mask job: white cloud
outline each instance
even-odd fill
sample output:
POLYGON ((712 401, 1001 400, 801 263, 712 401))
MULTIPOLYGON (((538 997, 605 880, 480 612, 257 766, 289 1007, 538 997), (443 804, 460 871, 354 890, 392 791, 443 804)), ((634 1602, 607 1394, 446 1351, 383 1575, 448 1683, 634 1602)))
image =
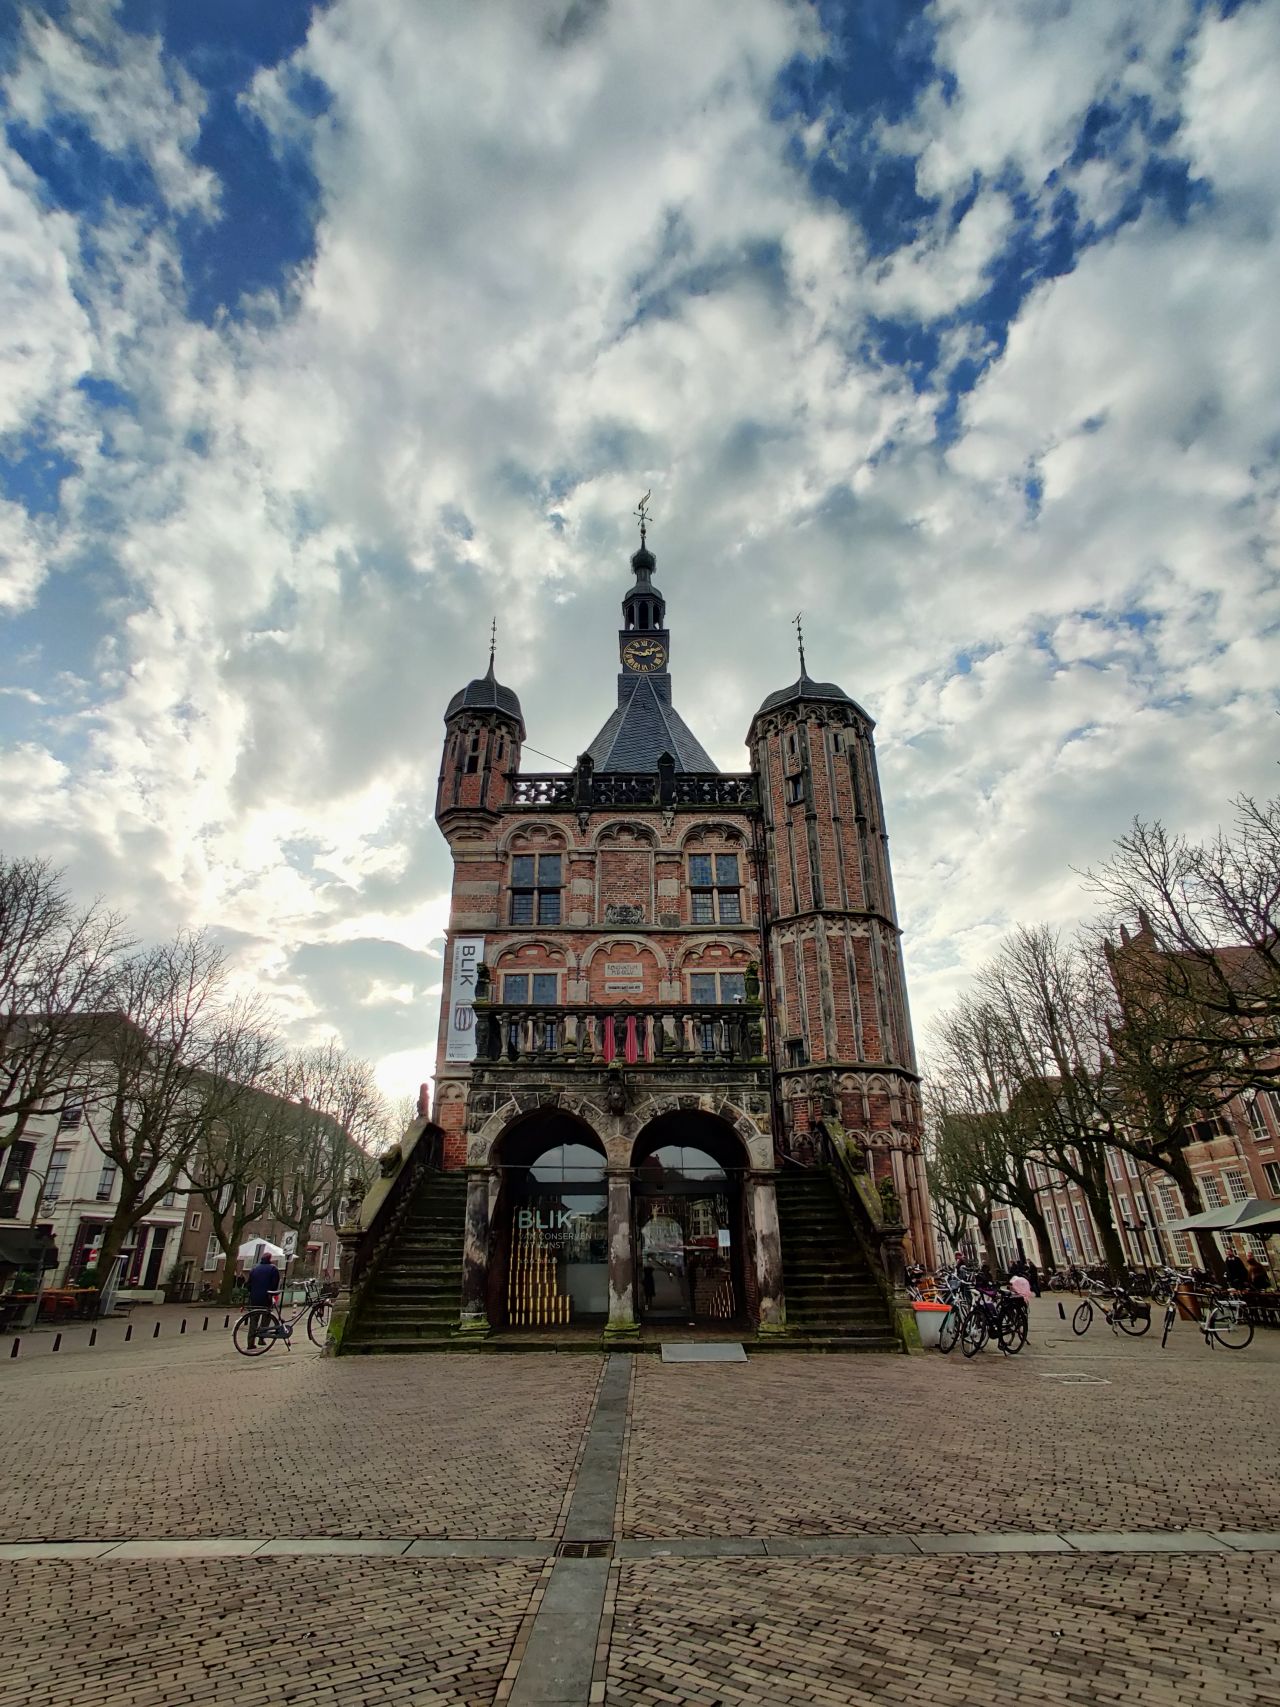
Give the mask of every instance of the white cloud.
MULTIPOLYGON (((84 890, 105 889, 156 929, 200 917, 226 930, 246 976, 277 998, 296 1036, 334 1030, 381 1055, 384 1088, 411 1091, 428 1070, 436 996, 393 955, 436 956, 447 913, 448 857, 430 821, 444 703, 484 662, 487 621, 500 612, 499 673, 521 691, 533 746, 572 759, 608 713, 634 500, 654 487, 659 572, 673 623, 676 702, 725 768, 743 767, 746 722, 764 694, 793 674, 789 617, 808 611, 811 663, 875 712, 917 1016, 945 998, 1013 916, 1069 918, 1087 905, 1069 868, 1098 859, 1135 809, 1206 827, 1238 787, 1268 787, 1276 590, 1275 178, 1248 156, 1248 136, 1273 137, 1263 94, 1280 52, 1261 7, 1199 22, 1182 67, 1185 6, 952 2, 938 8, 953 98, 926 97, 894 145, 920 148, 919 181, 944 199, 937 219, 887 264, 871 265, 857 221, 811 193, 770 110, 776 72, 814 39, 808 13, 760 3, 601 8, 572 40, 556 39, 550 8, 441 8, 337 0, 290 62, 260 75, 247 99, 285 155, 306 149, 319 186, 315 254, 279 294, 209 327, 189 320, 175 231, 162 220, 109 208, 92 233, 41 207, 27 169, 11 157, 4 211, 19 259, 9 276, 14 427, 50 419, 79 462, 51 534, 6 512, 22 605, 49 564, 72 565, 100 626, 71 702, 4 758, 23 803, 7 839, 67 859, 84 890), (1043 203, 1092 100, 1146 93, 1213 192, 1183 225, 1148 209, 1020 305, 1003 352, 959 408, 951 447, 936 442, 937 394, 864 354, 868 315, 948 318, 974 299, 1011 237, 1010 173, 1043 203), (89 406, 75 384, 86 371, 114 382, 130 407, 89 406), (304 121, 294 97, 309 78, 326 88, 327 110, 304 121)), ((71 105, 102 146, 150 161, 172 209, 212 210, 214 189, 190 163, 204 103, 149 40, 102 30, 32 33, 17 96, 37 124, 67 67, 71 105), (124 111, 145 86, 149 117, 124 111)), ((1072 170, 1096 214, 1133 190, 1145 143, 1115 161, 1072 170)), ((963 321, 947 332, 942 372, 984 347, 984 331, 963 321)))

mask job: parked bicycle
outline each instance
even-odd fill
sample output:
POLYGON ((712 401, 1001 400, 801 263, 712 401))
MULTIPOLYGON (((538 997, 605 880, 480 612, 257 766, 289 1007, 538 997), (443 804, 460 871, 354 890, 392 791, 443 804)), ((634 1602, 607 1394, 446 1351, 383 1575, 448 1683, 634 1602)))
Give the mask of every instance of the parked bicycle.
MULTIPOLYGON (((1098 1307, 1113 1332, 1118 1328, 1134 1338, 1146 1333, 1151 1325, 1151 1308, 1147 1302, 1133 1298, 1123 1287, 1098 1288, 1101 1293, 1109 1295, 1110 1303, 1100 1301, 1098 1307)), ((1072 1331, 1078 1335, 1083 1335, 1091 1325, 1095 1314, 1095 1305, 1087 1296, 1077 1308, 1072 1317, 1072 1331)))
POLYGON ((1003 1353, 1014 1356, 1027 1341, 1029 1321, 1026 1302, 1014 1292, 989 1290, 963 1282, 963 1291, 954 1301, 939 1336, 939 1349, 949 1352, 959 1343, 966 1358, 976 1356, 993 1337, 1003 1353))
POLYGON ((305 1317, 307 1337, 317 1346, 324 1346, 333 1306, 333 1288, 324 1286, 317 1280, 307 1280, 304 1289, 304 1301, 286 1322, 279 1306, 249 1308, 235 1323, 232 1334, 234 1348, 245 1356, 260 1356, 279 1342, 291 1349, 292 1334, 299 1321, 305 1317))
MULTIPOLYGON (((1244 1349, 1252 1342, 1255 1327, 1247 1314, 1247 1304, 1239 1294, 1208 1289, 1191 1295, 1208 1300, 1208 1307, 1202 1317, 1195 1324, 1203 1335, 1206 1345, 1212 1348, 1215 1343, 1227 1349, 1244 1349)), ((1177 1299, 1171 1296, 1166 1307, 1161 1343, 1162 1349, 1166 1346, 1177 1312, 1177 1299)))

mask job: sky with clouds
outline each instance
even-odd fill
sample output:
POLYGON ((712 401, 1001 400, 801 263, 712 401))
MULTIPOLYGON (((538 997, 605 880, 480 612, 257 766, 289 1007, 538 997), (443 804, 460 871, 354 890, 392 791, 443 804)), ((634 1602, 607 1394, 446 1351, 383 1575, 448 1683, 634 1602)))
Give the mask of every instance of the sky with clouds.
POLYGON ((499 677, 520 692, 532 746, 572 761, 614 704, 617 624, 639 495, 651 488, 677 705, 722 769, 744 769, 746 725, 764 694, 795 677, 790 618, 804 607, 812 672, 837 681, 874 714, 917 1029, 952 996, 1013 920, 1070 922, 1090 909, 1078 877, 1137 813, 1201 834, 1241 791, 1275 793, 1280 462, 1280 8, 1263 0, 530 0, 218 1, 0 3, 0 847, 48 856, 155 936, 194 921, 214 925, 298 1041, 331 1034, 378 1061, 389 1092, 413 1091, 433 1058, 450 861, 430 816, 447 697, 486 664, 489 617, 499 615, 499 677))

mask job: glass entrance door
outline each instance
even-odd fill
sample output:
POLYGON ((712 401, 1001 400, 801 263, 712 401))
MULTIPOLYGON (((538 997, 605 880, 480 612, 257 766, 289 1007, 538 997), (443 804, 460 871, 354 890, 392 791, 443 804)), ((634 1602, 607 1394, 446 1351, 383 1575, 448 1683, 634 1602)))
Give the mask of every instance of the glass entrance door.
POLYGON ((637 1168, 635 1191, 640 1304, 646 1319, 708 1325, 731 1320, 740 1314, 741 1303, 737 1277, 740 1212, 740 1196, 735 1179, 707 1152, 687 1145, 664 1145, 654 1150, 637 1168))
POLYGON ((608 1316, 608 1267, 607 1195, 603 1155, 584 1144, 560 1144, 549 1148, 530 1166, 511 1170, 512 1201, 507 1283, 507 1317, 512 1326, 563 1326, 588 1318, 608 1316))

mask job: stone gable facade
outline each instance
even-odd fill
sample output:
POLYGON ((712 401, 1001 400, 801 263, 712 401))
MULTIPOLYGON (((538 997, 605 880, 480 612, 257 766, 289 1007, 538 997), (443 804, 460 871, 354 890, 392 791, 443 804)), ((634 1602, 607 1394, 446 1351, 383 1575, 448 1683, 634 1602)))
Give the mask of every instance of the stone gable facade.
POLYGON ((515 1278, 523 1263, 538 1284, 578 1290, 566 1304, 553 1292, 545 1308, 606 1316, 610 1331, 626 1335, 649 1313, 728 1311, 765 1331, 785 1325, 775 1177, 779 1166, 820 1162, 822 1143, 849 1143, 896 1193, 909 1229, 908 1255, 933 1260, 932 1228, 920 1154, 920 1102, 870 717, 839 689, 806 676, 765 700, 748 733, 749 769, 733 775, 705 769, 706 754, 672 706, 665 601, 652 583, 654 560, 643 543, 631 561, 636 584, 623 599, 618 708, 569 774, 526 773, 521 766, 525 729, 518 699, 488 671, 450 701, 435 810, 455 864, 433 1117, 443 1134, 444 1166, 469 1175, 463 1317, 479 1333, 533 1311, 515 1278), (574 1236, 557 1244, 563 1215, 574 1236), (557 1188, 540 1176, 567 1169, 557 1188))

